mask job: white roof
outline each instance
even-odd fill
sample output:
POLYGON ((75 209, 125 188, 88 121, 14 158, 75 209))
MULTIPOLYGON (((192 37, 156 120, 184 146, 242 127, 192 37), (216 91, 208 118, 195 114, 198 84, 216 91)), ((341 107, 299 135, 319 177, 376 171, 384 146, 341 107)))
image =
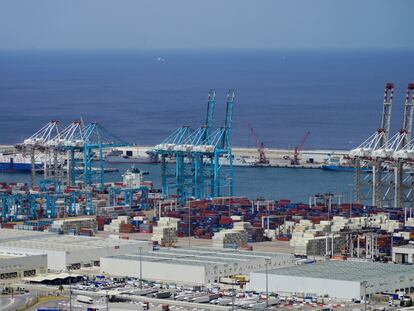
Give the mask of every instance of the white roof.
POLYGON ((14 248, 19 250, 23 249, 31 251, 63 251, 67 252, 76 251, 92 251, 96 249, 126 245, 134 245, 143 244, 148 245, 147 241, 128 240, 93 237, 76 236, 66 235, 60 235, 40 232, 6 229, 0 229, 0 250, 5 249, 9 250, 14 248))
MULTIPOLYGON (((353 281, 358 282, 368 281, 376 279, 394 278, 401 276, 414 277, 414 270, 411 266, 388 263, 367 262, 351 261, 326 261, 326 262, 311 264, 306 264, 270 270, 269 274, 312 278, 353 281)), ((263 271, 259 273, 264 273, 263 271)))

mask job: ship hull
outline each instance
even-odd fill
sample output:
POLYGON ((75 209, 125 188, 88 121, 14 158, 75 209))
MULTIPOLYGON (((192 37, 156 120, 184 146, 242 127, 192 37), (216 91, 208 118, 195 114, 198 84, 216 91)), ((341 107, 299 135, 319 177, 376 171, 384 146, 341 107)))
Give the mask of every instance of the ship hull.
MULTIPOLYGON (((4 162, 0 162, 0 172, 30 172, 31 170, 31 164, 29 163, 16 163, 4 162)), ((36 171, 38 171, 42 170, 42 165, 40 164, 36 164, 35 167, 36 171)))
MULTIPOLYGON (((353 172, 358 169, 356 167, 348 166, 330 165, 322 165, 322 169, 325 170, 329 171, 348 172, 353 172)), ((363 172, 368 172, 371 170, 368 168, 360 168, 359 170, 363 172)))
POLYGON ((131 164, 154 164, 159 162, 157 160, 150 157, 132 157, 112 156, 108 156, 106 157, 105 158, 105 162, 109 163, 118 164, 126 163, 131 164))

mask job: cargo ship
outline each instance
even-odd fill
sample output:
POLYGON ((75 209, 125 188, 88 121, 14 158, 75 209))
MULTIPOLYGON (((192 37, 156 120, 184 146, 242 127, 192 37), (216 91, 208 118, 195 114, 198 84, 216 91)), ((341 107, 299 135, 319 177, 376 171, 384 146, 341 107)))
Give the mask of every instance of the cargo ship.
POLYGON ((120 164, 124 163, 133 164, 154 164, 159 162, 158 158, 155 154, 151 153, 146 153, 149 155, 145 156, 133 156, 132 151, 130 152, 126 151, 125 155, 122 150, 114 149, 112 151, 107 154, 106 155, 104 159, 106 163, 120 164))
MULTIPOLYGON (((326 160, 326 164, 325 164, 320 167, 324 170, 330 171, 345 172, 353 172, 357 170, 358 169, 353 163, 349 161, 344 161, 339 158, 335 157, 330 157, 326 160)), ((365 172, 367 173, 371 171, 371 169, 367 167, 360 167, 359 169, 361 172, 365 172)))
MULTIPOLYGON (((320 167, 324 170, 331 171, 350 172, 353 172, 358 169, 355 166, 349 165, 323 165, 320 167)), ((369 168, 365 167, 360 167, 359 170, 362 172, 370 172, 371 170, 369 168)))
MULTIPOLYGON (((30 172, 31 170, 31 164, 30 157, 19 154, 0 154, 0 172, 30 172)), ((43 170, 43 163, 36 160, 35 165, 35 170, 39 172, 43 170)))

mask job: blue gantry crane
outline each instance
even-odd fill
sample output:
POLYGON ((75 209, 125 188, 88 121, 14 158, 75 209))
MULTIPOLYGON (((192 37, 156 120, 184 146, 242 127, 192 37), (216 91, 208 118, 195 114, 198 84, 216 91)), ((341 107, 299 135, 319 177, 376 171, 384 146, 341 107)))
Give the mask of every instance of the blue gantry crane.
POLYGON ((17 147, 22 153, 30 153, 32 161, 32 175, 35 176, 36 170, 35 154, 40 154, 45 177, 38 182, 38 189, 35 189, 35 180, 32 176, 32 185, 34 191, 21 193, 0 193, 1 220, 6 221, 13 221, 19 219, 34 219, 41 215, 50 218, 54 218, 59 215, 68 215, 73 216, 79 213, 77 199, 83 199, 83 213, 89 215, 94 214, 92 199, 92 189, 103 189, 104 181, 104 166, 103 149, 124 146, 129 144, 113 135, 96 122, 84 126, 82 121, 75 121, 60 132, 58 122, 54 120, 47 124, 17 147), (66 160, 68 186, 74 185, 76 180, 82 179, 84 183, 83 189, 73 189, 63 192, 64 180, 64 166, 66 160), (64 202, 64 206, 56 204, 58 200, 64 202), (96 179, 100 183, 95 187, 96 179))
POLYGON ((154 148, 153 152, 161 157, 161 171, 162 189, 163 195, 167 197, 171 194, 170 189, 175 187, 177 196, 181 205, 184 205, 186 198, 191 197, 195 199, 203 199, 207 197, 216 197, 221 195, 221 188, 229 185, 229 195, 233 195, 232 147, 231 146, 230 134, 232 125, 232 118, 234 106, 234 91, 230 90, 227 95, 226 112, 225 122, 223 126, 213 131, 213 127, 215 103, 215 90, 210 90, 208 94, 207 111, 204 125, 193 131, 189 126, 182 126, 175 131, 160 144, 154 148), (173 170, 172 164, 167 163, 167 159, 176 164, 173 170), (227 165, 222 164, 224 157, 227 165), (227 173, 223 172, 227 169, 227 173))
POLYGON ((104 165, 103 148, 112 148, 126 146, 130 145, 127 142, 114 135, 108 131, 98 123, 94 122, 87 125, 84 129, 83 133, 84 137, 83 160, 83 180, 85 185, 91 185, 98 182, 100 189, 103 189, 104 183, 104 175, 105 169, 104 165), (97 166, 93 165, 98 162, 97 166))

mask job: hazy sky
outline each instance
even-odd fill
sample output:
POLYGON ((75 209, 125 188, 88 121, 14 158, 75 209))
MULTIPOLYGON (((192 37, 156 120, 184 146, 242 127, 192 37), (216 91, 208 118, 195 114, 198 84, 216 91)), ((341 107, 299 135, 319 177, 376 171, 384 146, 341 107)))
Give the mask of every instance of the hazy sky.
POLYGON ((135 0, 0 0, 0 49, 47 49, 51 48, 66 49, 157 49, 161 48, 178 49, 225 49, 229 48, 246 49, 373 49, 377 48, 414 49, 414 1, 410 0, 287 0, 283 1, 277 0, 135 0))

